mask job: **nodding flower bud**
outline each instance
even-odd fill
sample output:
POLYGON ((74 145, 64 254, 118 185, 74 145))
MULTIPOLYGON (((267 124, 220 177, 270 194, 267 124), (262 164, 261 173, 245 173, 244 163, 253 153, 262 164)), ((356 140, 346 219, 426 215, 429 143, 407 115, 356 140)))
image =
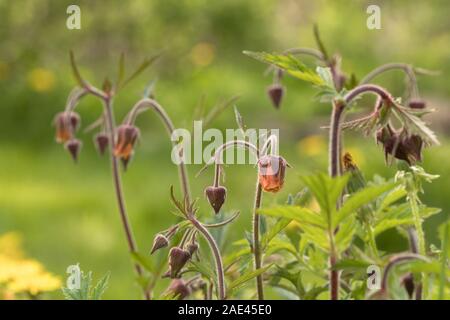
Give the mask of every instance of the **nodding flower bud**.
POLYGON ((415 289, 414 279, 412 273, 410 273, 406 275, 401 279, 401 282, 407 292, 410 299, 412 298, 414 293, 415 289))
POLYGON ((65 143, 65 147, 69 152, 74 161, 77 162, 78 158, 78 155, 82 145, 81 141, 80 141, 77 139, 71 139, 65 143))
POLYGON ((421 137, 417 135, 409 135, 403 132, 394 131, 388 127, 389 128, 381 128, 377 133, 377 141, 383 144, 386 160, 389 153, 390 154, 400 160, 404 160, 410 165, 422 160, 422 156, 421 154, 423 145, 423 141, 421 137))
POLYGON ((173 279, 167 290, 167 293, 180 300, 182 300, 191 294, 191 290, 190 288, 183 279, 173 279))
POLYGON ((100 155, 102 155, 104 154, 109 143, 109 139, 107 134, 105 133, 98 133, 95 137, 95 144, 98 151, 100 155))
POLYGON ((116 141, 114 149, 114 156, 119 157, 127 163, 133 152, 134 145, 139 137, 140 133, 138 128, 132 125, 126 124, 122 124, 117 129, 117 134, 116 141))
POLYGON ((172 278, 176 278, 178 274, 185 265, 189 260, 191 256, 189 252, 178 247, 174 247, 170 250, 169 255, 169 269, 170 277, 172 278))
POLYGON ((258 166, 259 182, 263 190, 267 192, 278 192, 282 188, 284 183, 285 171, 287 163, 283 158, 279 156, 270 155, 266 155, 261 157, 258 161, 258 166))
POLYGON ((209 202, 213 208, 215 213, 218 214, 226 198, 227 189, 225 187, 221 186, 216 187, 212 186, 210 186, 205 189, 205 194, 209 202))
POLYGON ((54 120, 54 124, 56 128, 56 139, 57 143, 64 143, 73 138, 73 133, 78 129, 80 121, 80 117, 77 113, 65 111, 66 112, 61 112, 56 115, 54 120))
POLYGON ((411 100, 408 105, 409 105, 410 108, 415 109, 422 109, 426 108, 426 102, 424 100, 418 99, 411 99, 411 100))
POLYGON ((166 236, 165 236, 161 234, 157 234, 154 239, 153 241, 153 245, 150 254, 152 254, 156 251, 167 246, 168 246, 169 242, 166 236))
POLYGON ((267 89, 267 93, 273 105, 276 109, 279 109, 282 99, 284 95, 284 90, 285 90, 283 86, 279 84, 271 84, 267 89))
POLYGON ((197 251, 199 247, 197 243, 196 242, 192 242, 190 243, 186 246, 186 250, 188 251, 191 256, 193 256, 193 254, 197 251))

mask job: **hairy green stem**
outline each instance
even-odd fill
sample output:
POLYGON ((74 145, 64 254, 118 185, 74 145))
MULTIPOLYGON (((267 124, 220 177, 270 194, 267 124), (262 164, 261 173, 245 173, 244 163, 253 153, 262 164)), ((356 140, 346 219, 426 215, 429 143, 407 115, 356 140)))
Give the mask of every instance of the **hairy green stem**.
MULTIPOLYGON (((261 185, 258 180, 256 187, 253 215, 253 244, 254 264, 255 270, 261 269, 262 263, 262 256, 260 246, 260 216, 257 212, 261 206, 262 196, 262 189, 261 185)), ((257 295, 259 300, 264 300, 263 277, 260 273, 256 278, 257 290, 257 295)))
POLYGON ((222 259, 219 249, 216 242, 212 236, 209 232, 195 217, 191 216, 189 219, 196 229, 203 235, 205 239, 208 243, 213 254, 215 261, 217 275, 218 295, 219 299, 222 300, 226 299, 226 289, 224 279, 224 271, 222 259))
MULTIPOLYGON (((418 253, 423 256, 426 256, 426 252, 425 237, 424 232, 422 226, 423 220, 420 215, 417 196, 415 192, 409 192, 408 196, 408 200, 410 205, 413 217, 415 230, 417 234, 417 245, 418 253)), ((422 292, 418 291, 416 295, 416 299, 421 300, 424 294, 426 299, 428 291, 428 277, 426 273, 422 273, 422 283, 421 287, 423 288, 422 292)))

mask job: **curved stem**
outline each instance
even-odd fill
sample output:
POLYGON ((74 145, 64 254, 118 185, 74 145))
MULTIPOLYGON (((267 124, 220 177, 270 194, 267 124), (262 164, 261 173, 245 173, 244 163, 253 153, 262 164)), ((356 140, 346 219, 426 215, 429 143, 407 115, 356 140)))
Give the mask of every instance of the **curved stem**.
MULTIPOLYGON (((137 102, 132 109, 127 117, 127 122, 134 123, 138 114, 144 110, 144 108, 151 108, 159 115, 165 126, 167 130, 170 138, 175 130, 175 128, 170 118, 163 107, 159 103, 152 99, 148 98, 144 98, 137 102)), ((178 165, 179 174, 181 187, 183 192, 184 198, 190 204, 191 194, 190 196, 189 180, 187 172, 186 166, 182 158, 178 165)), ((172 141, 173 146, 177 146, 176 145, 175 141, 172 141)))
POLYGON ((222 259, 219 249, 214 239, 207 229, 192 215, 189 219, 194 226, 204 237, 208 243, 210 247, 214 257, 216 266, 217 276, 218 292, 218 296, 220 300, 224 300, 226 297, 226 291, 224 279, 224 271, 222 259))
POLYGON ((377 85, 369 84, 361 84, 363 85, 359 85, 347 93, 345 97, 344 98, 345 103, 348 104, 354 100, 357 97, 362 94, 367 93, 373 93, 379 96, 382 100, 390 103, 394 103, 394 99, 393 98, 387 90, 377 85))
POLYGON ((391 258, 384 271, 384 272, 381 284, 381 290, 386 292, 388 288, 388 280, 390 271, 398 264, 411 260, 417 259, 425 261, 429 261, 426 258, 420 255, 411 253, 406 253, 408 254, 400 254, 395 256, 391 258))
MULTIPOLYGON (((256 190, 253 211, 252 223, 254 265, 255 270, 260 269, 262 264, 262 260, 260 248, 260 216, 257 212, 261 206, 262 194, 262 188, 258 179, 257 181, 256 190)), ((244 140, 234 140, 221 145, 217 150, 213 158, 215 162, 216 166, 216 174, 214 179, 216 183, 219 179, 218 175, 221 171, 217 171, 217 168, 222 161, 221 160, 223 151, 233 146, 242 146, 254 152, 259 160, 260 153, 257 147, 253 144, 244 140)), ((264 297, 263 286, 263 280, 261 274, 256 277, 258 299, 263 301, 264 297)))
POLYGON ((404 63, 389 63, 378 67, 373 70, 366 75, 360 82, 360 84, 364 84, 369 83, 372 79, 381 74, 387 71, 394 70, 403 70, 408 77, 412 86, 412 92, 413 96, 418 95, 417 80, 412 66, 408 64, 404 63))
MULTIPOLYGON (((122 187, 118 165, 118 161, 113 152, 112 144, 110 144, 110 155, 112 167, 112 172, 113 178, 119 210, 122 222, 125 232, 128 245, 130 252, 137 252, 137 246, 135 242, 134 237, 127 213, 126 208, 122 187)), ((106 117, 107 125, 110 141, 114 141, 114 133, 115 129, 114 117, 112 107, 112 97, 107 97, 104 101, 105 105, 106 117)), ((135 265, 135 269, 138 275, 140 276, 144 273, 140 265, 136 263, 135 265)), ((146 299, 150 299, 150 293, 146 290, 144 290, 144 294, 146 299)))

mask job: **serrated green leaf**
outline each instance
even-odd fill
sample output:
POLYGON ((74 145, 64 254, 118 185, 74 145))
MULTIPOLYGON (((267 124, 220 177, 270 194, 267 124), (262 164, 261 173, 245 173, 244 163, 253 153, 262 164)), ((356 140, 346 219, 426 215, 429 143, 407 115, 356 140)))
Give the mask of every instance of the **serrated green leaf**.
POLYGON ((329 252, 330 249, 329 244, 329 240, 324 230, 310 225, 304 224, 306 225, 301 226, 301 228, 303 232, 302 236, 312 243, 316 245, 318 247, 327 252, 329 252))
POLYGON ((333 220, 333 228, 337 227, 340 223, 350 215, 354 213, 363 206, 368 204, 375 200, 381 195, 386 192, 390 190, 397 185, 393 183, 388 183, 388 184, 372 186, 367 187, 355 193, 348 198, 343 204, 339 211, 334 215, 333 220))
POLYGON ((332 223, 332 217, 336 209, 336 204, 342 193, 349 179, 349 175, 332 178, 325 174, 321 173, 320 174, 307 176, 302 176, 301 178, 303 182, 309 189, 315 197, 321 209, 321 212, 329 225, 332 223))
POLYGON ((229 284, 227 292, 228 292, 227 296, 231 296, 233 292, 237 290, 247 282, 253 279, 267 271, 272 265, 273 264, 266 266, 259 269, 250 271, 246 273, 245 273, 238 278, 229 284))
POLYGON ((244 51, 244 55, 245 54, 253 58, 262 62, 275 65, 279 68, 284 70, 291 75, 295 77, 318 86, 326 85, 323 80, 314 70, 308 68, 301 62, 291 54, 271 54, 263 52, 258 52, 244 51))
POLYGON ((108 272, 100 279, 92 290, 91 300, 99 300, 106 290, 107 289, 110 276, 110 272, 108 272))
POLYGON ((356 220, 354 217, 350 217, 340 224, 339 229, 334 238, 335 244, 339 252, 342 252, 346 250, 350 245, 352 243, 353 237, 356 231, 356 220))
POLYGON ((280 206, 272 208, 266 209, 262 209, 258 211, 261 214, 270 216, 275 217, 289 219, 298 221, 301 225, 306 224, 314 226, 319 228, 326 229, 326 223, 322 216, 309 209, 298 206, 292 206, 280 206))
POLYGON ((268 245, 266 253, 269 256, 274 253, 282 250, 286 250, 287 251, 295 256, 297 256, 297 252, 295 247, 289 242, 284 240, 278 239, 273 239, 273 241, 268 245))
POLYGON ((283 230, 287 227, 287 226, 292 220, 293 219, 281 218, 277 220, 277 221, 268 231, 261 239, 261 247, 264 249, 271 241, 273 239, 283 230))
POLYGON ((404 219, 385 219, 380 221, 375 227, 373 231, 374 235, 375 236, 376 236, 389 229, 400 226, 405 225, 412 225, 414 222, 414 220, 410 218, 406 218, 404 219))

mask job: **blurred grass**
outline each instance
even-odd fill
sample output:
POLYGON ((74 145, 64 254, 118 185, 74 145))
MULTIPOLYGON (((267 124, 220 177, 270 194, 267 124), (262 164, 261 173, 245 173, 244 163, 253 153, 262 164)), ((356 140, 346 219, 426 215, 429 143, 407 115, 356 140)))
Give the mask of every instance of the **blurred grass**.
MULTIPOLYGON (((355 71, 359 78, 380 63, 402 61, 442 72, 441 76, 420 78, 421 93, 439 112, 429 119, 442 140, 442 145, 425 151, 424 167, 432 173, 440 174, 441 178, 425 188, 423 199, 428 205, 443 208, 443 213, 425 223, 428 242, 439 245, 435 228, 448 214, 450 200, 444 191, 449 187, 450 173, 449 113, 450 25, 447 15, 450 5, 447 1, 410 2, 400 1, 377 1, 382 10, 382 30, 370 31, 365 27, 367 1, 296 1, 292 0, 220 1, 109 1, 107 7, 99 2, 78 1, 82 11, 82 30, 70 31, 65 28, 65 8, 74 1, 27 1, 13 2, 0 0, 0 156, 0 233, 12 230, 22 232, 28 254, 42 261, 52 272, 64 276, 68 265, 79 262, 84 270, 92 270, 97 278, 111 269, 111 285, 104 297, 124 299, 139 298, 139 291, 135 284, 113 193, 108 159, 96 156, 90 135, 80 134, 84 142, 80 163, 74 166, 64 150, 53 142, 53 129, 50 125, 54 114, 63 108, 67 95, 74 84, 68 61, 68 51, 73 48, 83 75, 95 84, 101 83, 106 75, 114 78, 120 53, 126 52, 128 73, 146 57, 163 50, 162 58, 121 93, 116 101, 116 112, 119 120, 140 96, 147 82, 158 77, 156 94, 178 127, 190 127, 194 109, 204 95, 207 107, 237 94, 241 96, 237 104, 249 128, 280 128, 282 153, 294 168, 289 170, 285 189, 277 195, 264 196, 265 206, 284 201, 289 193, 297 192, 300 187, 298 175, 317 170, 326 170, 326 132, 318 128, 328 123, 329 106, 312 101, 314 91, 295 79, 286 78, 287 96, 280 111, 274 111, 265 95, 265 88, 272 80, 263 76, 264 66, 241 54, 243 49, 277 51, 296 46, 313 46, 312 23, 317 22, 328 51, 342 53, 344 71, 355 71), (312 135, 316 137, 308 143, 298 141, 312 135)), ((178 186, 176 167, 170 162, 170 145, 155 115, 145 115, 139 121, 143 136, 130 169, 124 176, 126 198, 139 246, 144 253, 148 251, 155 233, 175 222, 168 196, 169 185, 178 186)), ((244 229, 250 229, 250 213, 256 171, 250 166, 226 167, 226 185, 229 191, 225 210, 239 209, 243 213, 227 234, 232 239, 242 238, 244 229)), ((382 152, 371 139, 360 139, 359 134, 347 133, 345 142, 368 179, 376 173, 388 178, 395 174, 395 167, 385 168, 382 152)), ((211 170, 194 179, 199 166, 190 166, 194 195, 201 198, 200 205, 206 220, 212 214, 202 195, 203 188, 212 182, 211 170)), ((84 126, 100 116, 100 104, 93 98, 86 98, 79 106, 84 126)), ((402 250, 406 244, 398 234, 391 232, 379 236, 380 246, 386 250, 402 250)), ((395 94, 401 95, 404 85, 403 76, 394 72, 378 79, 395 94)), ((235 128, 234 116, 229 109, 212 124, 219 129, 235 128)), ((60 292, 51 296, 61 298, 60 292)))

